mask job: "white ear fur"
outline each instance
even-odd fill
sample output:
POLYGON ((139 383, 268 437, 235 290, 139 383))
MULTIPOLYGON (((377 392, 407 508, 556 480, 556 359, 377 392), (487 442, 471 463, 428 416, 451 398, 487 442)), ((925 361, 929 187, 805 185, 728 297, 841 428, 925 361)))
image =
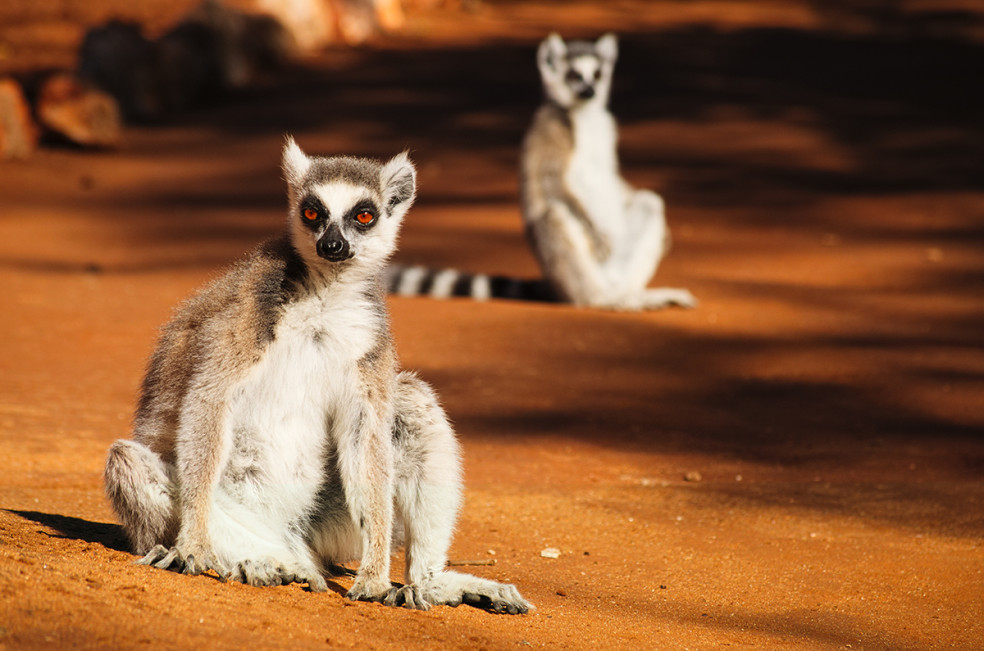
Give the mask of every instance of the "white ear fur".
POLYGON ((604 58, 609 61, 614 62, 618 55, 618 48, 617 37, 612 33, 607 33, 598 39, 596 43, 596 51, 604 58))
POLYGON ((384 202, 391 214, 405 213, 412 203, 415 197, 416 187, 416 171, 406 152, 402 152, 391 159, 383 166, 380 172, 380 181, 383 192, 384 202))
POLYGON ((311 166, 311 160, 300 148, 296 143, 291 135, 287 135, 282 155, 282 166, 287 182, 292 186, 300 183, 311 166))
POLYGON ((566 45, 562 38, 556 33, 552 33, 539 45, 537 57, 538 65, 542 73, 547 74, 555 74, 560 60, 566 53, 566 45))

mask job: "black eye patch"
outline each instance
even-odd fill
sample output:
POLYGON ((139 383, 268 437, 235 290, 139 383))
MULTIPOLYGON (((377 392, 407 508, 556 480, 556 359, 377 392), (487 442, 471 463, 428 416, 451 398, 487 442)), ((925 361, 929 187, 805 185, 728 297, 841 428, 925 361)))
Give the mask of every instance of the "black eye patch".
POLYGON ((315 196, 309 195, 302 200, 299 206, 299 215, 301 222, 313 230, 317 228, 327 217, 327 211, 319 199, 315 196))
POLYGON ((346 220, 354 224, 359 228, 363 230, 367 230, 375 226, 378 221, 380 214, 375 204, 369 200, 364 200, 351 208, 346 215, 346 220))

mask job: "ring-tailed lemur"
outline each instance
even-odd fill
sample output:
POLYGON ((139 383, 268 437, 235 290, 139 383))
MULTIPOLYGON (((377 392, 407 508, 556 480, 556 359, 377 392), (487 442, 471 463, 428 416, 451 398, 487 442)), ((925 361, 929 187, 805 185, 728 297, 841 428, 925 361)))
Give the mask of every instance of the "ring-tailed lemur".
POLYGON ((646 287, 668 249, 669 239, 662 198, 650 191, 634 189, 619 175, 616 122, 607 108, 613 68, 617 57, 616 37, 608 33, 596 42, 580 41, 564 42, 558 34, 552 34, 539 45, 537 60, 546 100, 537 112, 523 142, 520 173, 521 204, 526 233, 544 274, 540 281, 515 281, 447 270, 436 272, 417 267, 393 269, 389 275, 390 292, 405 295, 496 297, 562 301, 584 306, 622 310, 658 309, 673 304, 688 307, 696 306, 696 300, 687 289, 646 287))
POLYGON ((141 563, 194 575, 213 569, 220 577, 260 586, 306 582, 313 592, 328 588, 323 574, 339 563, 362 560, 347 597, 426 610, 430 605, 470 603, 499 612, 520 613, 531 608, 514 586, 444 570, 462 493, 459 445, 431 388, 411 374, 400 371, 388 324, 382 276, 403 218, 415 198, 415 169, 404 153, 385 163, 349 157, 309 157, 289 138, 283 152, 283 168, 288 184, 288 229, 284 235, 261 245, 251 256, 181 306, 164 329, 143 383, 132 440, 119 440, 110 448, 105 471, 106 491, 141 563), (405 586, 393 587, 389 577, 391 545, 402 539, 406 546, 405 586))

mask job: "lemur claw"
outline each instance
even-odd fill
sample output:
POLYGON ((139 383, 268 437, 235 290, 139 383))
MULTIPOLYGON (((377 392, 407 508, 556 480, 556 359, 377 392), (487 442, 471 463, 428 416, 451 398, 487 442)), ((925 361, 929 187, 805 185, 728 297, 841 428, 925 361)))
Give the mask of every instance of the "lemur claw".
POLYGON ((211 554, 200 552, 197 559, 194 553, 185 554, 176 546, 169 549, 161 545, 156 545, 145 556, 135 562, 139 565, 149 565, 161 569, 172 571, 187 575, 198 575, 213 569, 220 579, 228 573, 221 563, 211 558, 211 554))

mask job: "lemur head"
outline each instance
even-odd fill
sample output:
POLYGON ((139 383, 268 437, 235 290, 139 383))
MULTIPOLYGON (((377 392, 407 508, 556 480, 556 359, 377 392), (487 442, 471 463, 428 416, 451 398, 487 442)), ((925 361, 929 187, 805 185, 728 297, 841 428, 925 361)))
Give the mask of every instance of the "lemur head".
POLYGON ((614 34, 607 34, 595 41, 573 41, 566 43, 554 32, 539 45, 537 60, 545 92, 548 98, 560 106, 567 109, 594 102, 603 106, 607 104, 613 68, 618 54, 617 40, 614 34))
POLYGON ((288 185, 288 209, 289 227, 293 246, 311 268, 354 267, 372 271, 382 268, 395 249, 401 222, 415 198, 415 169, 404 151, 384 164, 365 158, 307 156, 289 135, 283 150, 282 168, 288 185))

